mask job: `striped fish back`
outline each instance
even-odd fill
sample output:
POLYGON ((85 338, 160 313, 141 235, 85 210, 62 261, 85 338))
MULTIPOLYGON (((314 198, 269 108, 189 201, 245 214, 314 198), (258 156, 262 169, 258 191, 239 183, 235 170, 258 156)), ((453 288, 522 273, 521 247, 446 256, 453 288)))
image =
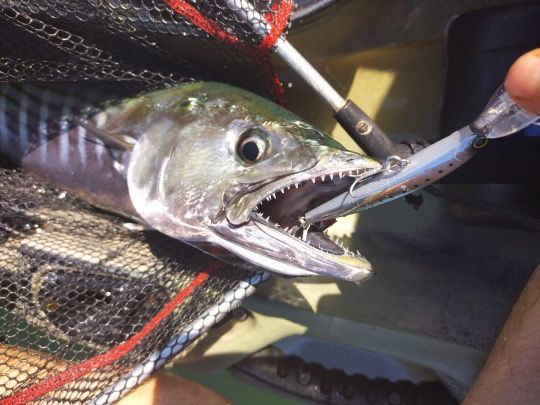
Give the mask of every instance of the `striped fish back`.
MULTIPOLYGON (((80 120, 94 115, 114 100, 124 98, 120 96, 113 96, 102 88, 94 88, 88 83, 57 83, 44 85, 31 83, 1 83, 0 88, 0 162, 4 159, 12 165, 21 167, 54 185, 69 191, 90 202, 103 208, 130 215, 133 211, 123 176, 116 170, 114 158, 108 148, 80 125, 80 120)), ((99 114, 99 120, 107 120, 106 114, 99 114)))
MULTIPOLYGON (((21 83, 1 83, 0 88, 0 154, 15 164, 19 164, 25 155, 42 146, 43 159, 47 159, 47 142, 54 138, 67 133, 70 128, 74 126, 74 117, 89 114, 95 105, 99 104, 99 95, 91 92, 84 93, 75 88, 68 90, 68 86, 46 86, 41 84, 21 83)), ((83 157, 84 153, 79 157, 83 157)))

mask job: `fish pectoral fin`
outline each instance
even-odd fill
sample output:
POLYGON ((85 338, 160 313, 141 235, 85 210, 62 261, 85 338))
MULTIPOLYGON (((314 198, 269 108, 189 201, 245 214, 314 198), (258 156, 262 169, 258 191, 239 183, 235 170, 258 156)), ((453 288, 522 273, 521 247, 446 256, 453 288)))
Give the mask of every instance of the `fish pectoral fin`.
POLYGON ((114 133, 104 131, 85 121, 79 121, 78 124, 82 126, 86 131, 89 134, 100 140, 104 144, 108 147, 122 151, 131 151, 138 140, 130 136, 124 134, 114 133))
POLYGON ((127 166, 130 153, 136 143, 135 139, 126 135, 113 133, 100 129, 85 121, 77 121, 77 124, 84 128, 89 135, 96 140, 88 139, 88 141, 102 144, 108 152, 113 162, 114 169, 123 177, 127 179, 127 166))

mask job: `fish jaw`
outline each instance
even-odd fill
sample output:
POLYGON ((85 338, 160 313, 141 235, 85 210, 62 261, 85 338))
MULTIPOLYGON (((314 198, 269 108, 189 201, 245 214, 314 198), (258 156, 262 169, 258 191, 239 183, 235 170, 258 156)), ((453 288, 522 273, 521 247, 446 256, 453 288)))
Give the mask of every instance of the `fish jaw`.
POLYGON ((354 180, 348 177, 367 178, 381 171, 381 166, 378 162, 364 156, 341 150, 330 149, 322 155, 317 164, 308 170, 278 179, 256 191, 243 196, 226 208, 226 221, 212 224, 208 227, 214 234, 216 243, 249 262, 276 273, 289 276, 323 275, 354 282, 365 281, 373 272, 373 268, 367 259, 358 253, 351 252, 338 241, 330 238, 323 231, 328 224, 314 224, 312 230, 302 228, 301 218, 308 208, 329 196, 347 189, 354 180), (272 205, 274 199, 284 199, 272 205))
POLYGON ((366 156, 343 150, 317 147, 318 158, 317 163, 309 169, 277 179, 253 192, 244 194, 230 203, 225 207, 227 220, 234 225, 240 225, 249 221, 254 211, 266 200, 270 200, 280 193, 284 194, 293 188, 297 189, 304 184, 320 184, 328 178, 333 186, 333 192, 345 191, 349 188, 350 184, 346 182, 341 182, 341 187, 337 182, 344 177, 366 178, 379 173, 382 169, 382 165, 377 161, 366 156))
MULTIPOLYGON (((128 189, 135 210, 151 227, 167 235, 195 245, 218 245, 254 265, 288 276, 302 276, 322 274, 352 281, 364 280, 372 272, 371 265, 361 255, 352 253, 321 233, 329 224, 314 223, 305 233, 301 228, 299 219, 309 210, 348 189, 354 181, 350 176, 368 177, 381 171, 381 164, 373 159, 344 150, 337 142, 285 110, 243 91, 222 85, 208 85, 202 89, 192 87, 160 92, 153 95, 156 100, 139 100, 145 107, 141 124, 134 127, 138 140, 132 151, 127 174, 128 189), (277 217, 295 225, 290 229, 279 222, 266 221, 262 216, 268 208, 271 218, 277 217), (295 200, 282 204, 266 200, 278 192, 295 200), (244 154, 243 141, 257 145, 257 153, 251 158, 244 154), (186 111, 182 99, 204 100, 186 111), (321 178, 334 180, 322 182, 321 178)), ((136 106, 135 100, 125 108, 136 106)), ((126 113, 127 122, 132 115, 126 113)))
POLYGON ((290 277, 298 277, 320 275, 356 282, 364 281, 370 277, 373 271, 371 264, 361 255, 348 252, 337 255, 320 250, 304 242, 282 229, 260 217, 241 227, 233 228, 226 226, 211 227, 215 237, 215 242, 238 256, 251 263, 275 273, 290 277))

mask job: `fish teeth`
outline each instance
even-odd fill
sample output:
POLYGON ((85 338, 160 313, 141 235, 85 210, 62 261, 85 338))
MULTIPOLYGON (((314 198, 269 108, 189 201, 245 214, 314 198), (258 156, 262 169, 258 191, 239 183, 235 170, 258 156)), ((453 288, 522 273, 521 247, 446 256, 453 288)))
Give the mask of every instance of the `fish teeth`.
POLYGON ((316 179, 315 178, 311 178, 312 183, 315 183, 316 181, 316 179))
POLYGON ((333 172, 332 174, 329 174, 330 180, 333 181, 334 176, 333 172))
POLYGON ((339 172, 339 177, 340 179, 343 178, 344 174, 343 172, 339 172))
POLYGON ((283 189, 281 189, 281 193, 284 194, 285 194, 285 190, 283 189))
POLYGON ((299 185, 299 183, 295 183, 295 188, 298 189, 299 185))
POLYGON ((325 179, 325 175, 324 174, 320 176, 321 179, 324 183, 325 179))
POLYGON ((304 242, 308 242, 309 245, 309 241, 307 241, 308 232, 310 227, 310 225, 307 225, 307 227, 303 229, 302 234, 302 239, 304 242))
POLYGON ((275 200, 277 197, 276 198, 276 193, 273 193, 272 196, 275 200))

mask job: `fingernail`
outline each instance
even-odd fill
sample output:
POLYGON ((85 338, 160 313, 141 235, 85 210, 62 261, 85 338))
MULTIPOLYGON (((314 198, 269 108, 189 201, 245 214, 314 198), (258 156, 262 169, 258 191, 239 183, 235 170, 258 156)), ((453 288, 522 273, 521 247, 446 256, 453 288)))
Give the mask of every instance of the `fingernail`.
POLYGON ((540 91, 540 56, 534 53, 530 53, 520 58, 512 68, 510 73, 507 79, 506 86, 513 97, 525 100, 529 99, 536 95, 536 93, 540 91))

